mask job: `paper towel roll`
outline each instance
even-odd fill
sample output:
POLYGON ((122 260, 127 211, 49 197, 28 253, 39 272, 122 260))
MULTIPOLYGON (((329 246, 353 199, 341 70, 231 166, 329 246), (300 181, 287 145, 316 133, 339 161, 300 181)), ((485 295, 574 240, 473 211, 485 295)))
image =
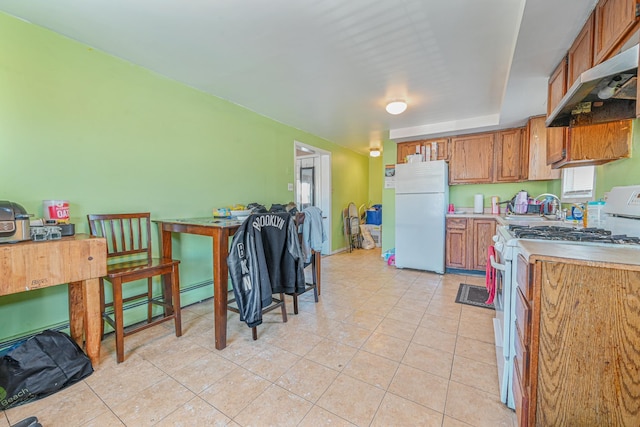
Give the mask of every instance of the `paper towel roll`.
POLYGON ((482 194, 475 194, 474 199, 474 206, 473 213, 483 213, 484 203, 484 199, 482 194))

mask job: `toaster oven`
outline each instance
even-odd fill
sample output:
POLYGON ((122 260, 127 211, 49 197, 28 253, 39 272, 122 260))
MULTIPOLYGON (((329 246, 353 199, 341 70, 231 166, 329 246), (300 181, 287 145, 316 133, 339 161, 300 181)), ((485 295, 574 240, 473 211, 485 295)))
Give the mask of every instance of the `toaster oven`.
POLYGON ((29 215, 23 207, 19 204, 7 201, 0 201, 0 243, 14 243, 27 240, 31 240, 30 224, 29 215))

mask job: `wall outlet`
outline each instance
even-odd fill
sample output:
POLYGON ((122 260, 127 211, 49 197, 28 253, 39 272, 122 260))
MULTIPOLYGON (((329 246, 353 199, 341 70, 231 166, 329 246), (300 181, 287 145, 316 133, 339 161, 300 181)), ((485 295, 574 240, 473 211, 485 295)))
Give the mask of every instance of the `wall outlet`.
POLYGON ((288 191, 293 191, 294 189, 293 183, 288 183, 288 191))

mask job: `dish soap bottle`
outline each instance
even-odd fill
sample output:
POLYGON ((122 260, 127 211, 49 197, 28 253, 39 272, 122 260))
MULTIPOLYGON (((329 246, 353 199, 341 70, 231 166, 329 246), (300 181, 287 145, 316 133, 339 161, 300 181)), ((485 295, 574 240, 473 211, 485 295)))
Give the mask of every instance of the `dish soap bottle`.
POLYGON ((573 204, 572 209, 571 207, 572 216, 574 220, 574 222, 578 223, 582 223, 583 226, 586 227, 586 217, 584 207, 580 204, 573 204))

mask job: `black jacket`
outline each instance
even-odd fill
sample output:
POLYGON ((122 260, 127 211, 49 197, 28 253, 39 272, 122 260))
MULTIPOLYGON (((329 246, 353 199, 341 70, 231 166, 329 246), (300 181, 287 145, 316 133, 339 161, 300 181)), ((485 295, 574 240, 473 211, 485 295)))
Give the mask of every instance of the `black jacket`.
POLYGON ((272 293, 301 293, 306 288, 303 267, 303 259, 293 218, 287 213, 267 213, 265 214, 254 214, 248 217, 234 234, 227 262, 235 297, 240 313, 240 319, 250 327, 256 326, 262 323, 262 308, 271 304, 272 293))

